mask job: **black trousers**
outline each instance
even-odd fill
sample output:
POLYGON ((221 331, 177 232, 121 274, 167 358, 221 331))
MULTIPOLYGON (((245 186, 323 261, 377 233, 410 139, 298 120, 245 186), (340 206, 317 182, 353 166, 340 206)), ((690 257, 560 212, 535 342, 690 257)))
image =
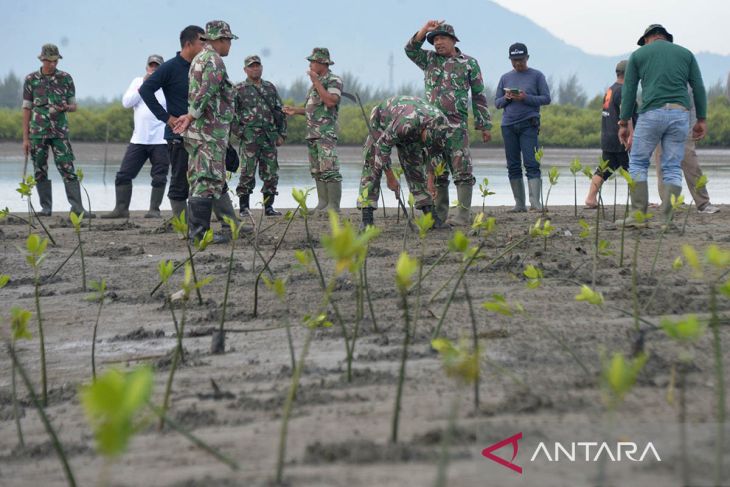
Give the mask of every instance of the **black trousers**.
POLYGON ((183 144, 182 139, 172 139, 168 141, 168 152, 171 169, 170 178, 170 183, 168 191, 168 197, 170 200, 183 201, 188 199, 189 186, 187 177, 188 165, 188 154, 185 149, 183 144))
POLYGON ((164 188, 167 183, 167 179, 168 169, 170 164, 167 150, 165 144, 157 144, 151 145, 130 143, 127 148, 119 170, 116 175, 115 182, 115 186, 131 184, 132 180, 136 178, 144 164, 149 159, 151 163, 151 186, 164 188))

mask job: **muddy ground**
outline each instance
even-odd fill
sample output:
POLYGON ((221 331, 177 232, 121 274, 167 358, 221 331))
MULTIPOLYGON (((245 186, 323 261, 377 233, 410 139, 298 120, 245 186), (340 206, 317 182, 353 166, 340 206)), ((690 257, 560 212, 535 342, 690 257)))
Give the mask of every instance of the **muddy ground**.
MULTIPOLYGON (((582 283, 592 283, 592 242, 579 238, 580 228, 571 207, 558 207, 548 213, 556 230, 543 250, 543 240, 529 240, 490 265, 486 263, 525 235, 539 214, 507 214, 504 207, 486 209, 498 220, 495 232, 485 240, 485 259, 475 264, 466 275, 483 349, 480 408, 475 411, 472 393, 445 376, 439 358, 430 349, 430 333, 438 321, 453 285, 429 302, 433 293, 459 268, 459 258, 450 254, 424 282, 422 310, 408 360, 399 445, 388 445, 403 333, 403 313, 394 283, 394 266, 403 246, 404 225, 390 208, 386 219, 378 209, 376 223, 384 232, 372 243, 368 259, 368 276, 378 332, 366 307, 355 352, 353 381, 348 383, 342 334, 337 326, 316 332, 289 428, 286 479, 294 486, 432 486, 443 433, 454 396, 461 397, 456 434, 450 452, 449 485, 590 485, 592 481, 543 468, 538 479, 527 466, 523 478, 480 456, 481 449, 517 431, 537 435, 545 425, 577 429, 600 423, 605 416, 600 377, 600 349, 630 353, 636 337, 632 318, 620 310, 631 311, 631 259, 637 231, 628 231, 624 266, 618 266, 621 231, 608 223, 600 232, 616 255, 600 257, 595 286, 607 299, 603 309, 573 300, 582 283), (496 292, 523 304, 527 313, 513 318, 489 313, 479 306, 496 292), (544 285, 529 291, 522 272, 528 263, 544 270, 544 285), (560 338, 577 360, 555 338, 560 338)), ((235 253, 235 269, 228 306, 226 354, 210 355, 211 330, 220 320, 229 246, 213 246, 195 258, 198 275, 214 278, 202 291, 204 305, 190 301, 184 346, 189 356, 175 377, 170 416, 241 464, 239 472, 232 471, 172 431, 147 427, 132 440, 128 452, 108 466, 94 451, 94 440, 78 401, 77 387, 90 380, 91 331, 98 306, 84 300, 78 254, 53 278, 48 277, 76 246, 76 235, 61 215, 44 220, 57 240, 42 267, 41 303, 45 321, 50 398, 47 412, 67 449, 79 486, 96 485, 105 479, 113 486, 267 485, 274 471, 282 407, 290 379, 290 358, 284 327, 287 309, 262 284, 257 318, 252 317, 255 274, 262 266, 249 243, 242 242, 235 253)), ((185 244, 158 220, 143 219, 140 212, 127 221, 94 220, 90 231, 83 232, 88 277, 109 283, 96 346, 98 368, 130 368, 145 362, 156 366, 154 400, 160 403, 169 365, 165 357, 175 346, 173 323, 161 292, 149 295, 158 280, 157 265, 162 259, 184 260, 185 244)), ((653 278, 649 272, 661 232, 658 225, 641 232, 638 281, 644 329, 666 316, 708 312, 708 288, 687 269, 671 270, 682 244, 730 246, 730 207, 715 215, 699 215, 693 208, 685 236, 672 232, 664 239, 653 278)), ((26 449, 18 449, 12 410, 9 357, 3 352, 0 361, 0 486, 65 485, 63 471, 23 387, 21 393, 26 449)), ((650 360, 613 420, 617 422, 674 422, 676 407, 665 398, 678 347, 661 332, 649 331, 644 339, 650 360)), ((318 277, 295 267, 294 250, 306 247, 303 221, 294 221, 270 267, 276 276, 288 279, 288 301, 297 355, 307 333, 299 323, 305 314, 314 312, 322 295, 318 277)), ((28 227, 11 219, 1 229, 0 271, 11 276, 0 306, 4 329, 12 305, 34 310, 32 275, 21 252, 28 227)), ((704 425, 714 421, 715 389, 711 334, 707 334, 699 343, 687 378, 688 421, 704 425)), ((618 485, 680 485, 674 469, 678 459, 669 455, 659 467, 637 467, 609 473, 609 482, 618 485)), ((471 324, 468 303, 460 286, 448 313, 443 332, 452 339, 470 336, 471 324)), ((333 294, 349 330, 354 326, 357 296, 351 275, 340 277, 333 294)), ((36 321, 32 321, 33 340, 17 344, 19 356, 37 384, 40 375, 36 321)), ((286 223, 282 218, 265 218, 259 239, 262 254, 269 256, 286 223)), ((425 263, 430 266, 446 248, 451 232, 433 232, 425 240, 425 263)), ((329 222, 314 218, 311 223, 316 249, 327 277, 333 273, 332 262, 318 241, 329 222)), ((694 459, 693 477, 699 484, 711 478, 712 459, 694 459)), ((724 360, 730 363, 730 330, 723 324, 724 360)), ((417 254, 417 236, 408 234, 408 249, 417 254)), ((720 315, 727 316, 730 302, 719 299, 720 315)), ((592 223, 596 211, 579 210, 580 216, 592 223)), ((180 272, 172 278, 173 288, 180 288, 180 272)), ((515 463, 528 464, 522 452, 515 463)), ((357 224, 360 216, 346 212, 357 224)), ((408 297, 413 310, 416 295, 408 297)))

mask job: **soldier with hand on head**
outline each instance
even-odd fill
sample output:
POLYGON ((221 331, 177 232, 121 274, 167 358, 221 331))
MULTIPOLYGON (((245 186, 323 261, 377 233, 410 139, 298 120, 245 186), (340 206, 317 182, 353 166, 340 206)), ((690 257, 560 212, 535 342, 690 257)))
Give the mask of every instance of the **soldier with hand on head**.
POLYGON ((374 210, 377 206, 380 190, 380 183, 383 170, 386 174, 388 188, 396 193, 396 197, 400 198, 400 186, 391 169, 391 155, 394 147, 398 149, 398 157, 411 193, 414 197, 416 207, 425 213, 431 213, 434 219, 434 228, 448 228, 433 210, 432 194, 436 192, 431 161, 443 152, 452 130, 445 115, 437 108, 416 97, 408 96, 396 96, 385 100, 372 109, 369 123, 371 131, 367 138, 363 149, 364 163, 360 186, 360 195, 366 194, 368 198, 358 203, 362 210, 362 227, 374 224, 374 210))
POLYGON ((250 196, 255 186, 255 175, 257 165, 263 186, 264 210, 266 216, 278 216, 282 214, 273 208, 278 182, 278 172, 277 147, 283 144, 287 135, 287 127, 286 118, 282 110, 282 102, 275 86, 270 82, 262 79, 263 68, 260 57, 256 55, 250 55, 244 59, 244 68, 247 78, 236 86, 236 109, 237 121, 233 124, 232 133, 240 139, 240 154, 242 159, 240 180, 236 192, 239 197, 241 216, 248 216, 250 206, 250 196))
MULTIPOLYGON (((225 159, 231 125, 235 117, 235 90, 228 76, 223 57, 227 56, 230 50, 232 40, 237 39, 226 22, 219 20, 207 22, 205 33, 206 44, 191 62, 189 77, 188 113, 179 117, 174 126, 174 132, 183 135, 185 148, 189 156, 188 180, 190 188, 190 195, 188 199, 188 222, 191 240, 200 239, 209 229, 214 202, 227 195, 225 159)), ((236 214, 231 207, 224 215, 237 222, 236 214)), ((217 235, 216 244, 228 240, 217 235)))
POLYGON ((41 68, 25 77, 22 94, 23 122, 23 146, 24 154, 32 159, 36 184, 41 206, 40 216, 50 216, 52 212, 52 184, 48 177, 48 160, 49 150, 53 152, 55 164, 63 179, 67 198, 71 206, 71 211, 77 214, 83 213, 87 219, 96 216, 85 211, 82 204, 80 185, 74 166, 74 154, 69 140, 67 113, 76 111, 75 87, 72 77, 67 73, 57 69, 58 60, 62 59, 57 46, 45 43, 38 58, 42 63, 41 68))
MULTIPOLYGON (((160 205, 164 196, 169 166, 169 159, 164 135, 165 131, 165 124, 158 120, 143 101, 139 93, 139 89, 143 82, 163 64, 164 60, 161 56, 154 54, 148 57, 146 67, 146 73, 144 77, 138 77, 133 80, 122 98, 122 105, 126 108, 134 108, 134 132, 127 148, 115 180, 116 205, 112 212, 102 215, 102 218, 128 218, 132 192, 132 180, 138 175, 146 160, 150 160, 151 166, 152 186, 149 211, 145 214, 145 218, 161 218, 160 205)), ((164 108, 166 103, 163 90, 156 90, 155 95, 160 105, 164 108)))
POLYGON ((307 123, 307 141, 311 175, 315 179, 318 197, 317 210, 331 209, 339 213, 342 188, 342 177, 340 173, 336 149, 337 144, 338 116, 339 105, 343 88, 342 79, 331 72, 329 68, 334 63, 327 48, 313 48, 312 54, 306 59, 310 61, 308 75, 312 83, 307 95, 304 108, 284 106, 283 110, 286 115, 305 115, 307 123))
POLYGON ((446 221, 449 209, 449 171, 452 175, 456 186, 459 203, 457 214, 450 222, 459 225, 467 225, 471 223, 470 211, 473 189, 476 180, 473 175, 467 125, 470 90, 475 129, 481 131, 483 143, 490 141, 492 124, 480 68, 476 59, 463 53, 455 45, 459 40, 452 26, 441 21, 429 20, 408 42, 405 48, 406 55, 425 73, 426 101, 441 110, 447 117, 450 124, 455 127, 451 133, 443 155, 446 171, 436 179, 437 192, 435 210, 441 221, 446 221), (428 51, 421 48, 425 39, 434 46, 435 51, 428 51))

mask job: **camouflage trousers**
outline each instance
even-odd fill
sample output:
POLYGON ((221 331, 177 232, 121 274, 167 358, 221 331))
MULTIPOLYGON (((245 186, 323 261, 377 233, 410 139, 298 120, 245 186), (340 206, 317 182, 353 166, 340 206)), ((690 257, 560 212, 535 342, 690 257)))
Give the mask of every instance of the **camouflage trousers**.
POLYGON ((278 178, 278 169, 277 148, 275 142, 278 136, 277 132, 268 132, 264 130, 256 130, 246 134, 241 142, 239 152, 241 159, 241 173, 236 192, 238 196, 250 195, 255 187, 255 176, 257 165, 260 178, 263 184, 261 192, 268 195, 277 194, 278 178))
POLYGON ((320 138, 318 139, 308 139, 307 142, 310 167, 310 172, 313 178, 325 182, 333 182, 342 181, 342 177, 339 168, 339 163, 336 150, 337 140, 329 138, 320 138))
POLYGON ((227 140, 209 138, 203 139, 184 138, 184 146, 189 156, 188 167, 189 197, 213 198, 218 199, 226 189, 226 180, 225 157, 227 146, 227 140))
POLYGON ((473 186, 476 180, 473 174, 473 169, 469 147, 469 143, 468 128, 466 126, 455 129, 448 141, 445 148, 442 157, 433 161, 434 165, 442 161, 445 162, 445 169, 444 173, 436 178, 436 186, 448 186, 449 182, 449 173, 453 174, 453 180, 455 185, 466 185, 473 186))
MULTIPOLYGON (((398 157, 409 189, 414 198, 416 209, 432 205, 432 199, 427 190, 427 176, 426 172, 427 162, 426 154, 421 143, 397 145, 398 157)), ((359 190, 359 196, 367 190, 367 203, 361 201, 361 197, 358 198, 358 207, 369 206, 377 209, 380 195, 380 188, 382 172, 378 175, 374 170, 374 145, 369 135, 363 150, 364 163, 359 190)))
POLYGON ((30 156, 33 162, 35 179, 38 183, 48 180, 48 164, 49 148, 53 152, 54 162, 65 183, 78 180, 75 173, 74 160, 75 160, 72 148, 69 140, 65 138, 30 138, 30 156))

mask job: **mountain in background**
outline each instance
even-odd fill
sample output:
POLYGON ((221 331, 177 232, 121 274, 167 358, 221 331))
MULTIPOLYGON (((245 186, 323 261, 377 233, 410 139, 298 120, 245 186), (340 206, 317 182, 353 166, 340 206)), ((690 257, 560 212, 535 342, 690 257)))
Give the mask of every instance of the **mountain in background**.
MULTIPOLYGON (((502 74, 511 69, 507 54, 508 46, 517 41, 526 43, 530 52, 530 65, 544 72, 556 88, 559 82, 575 74, 590 100, 613 82, 615 64, 638 46, 627 44, 625 56, 604 56, 588 54, 578 47, 570 46, 530 20, 487 0, 448 2, 441 0, 377 0, 344 2, 281 0, 267 4, 255 1, 209 3, 201 0, 171 0, 156 2, 133 0, 122 2, 82 0, 64 3, 62 9, 52 0, 31 0, 7 6, 0 24, 11 45, 4 52, 0 77, 12 71, 21 76, 38 68, 37 56, 43 43, 58 43, 64 58, 59 67, 74 75, 78 98, 100 97, 113 98, 121 96, 133 77, 143 75, 144 62, 149 54, 158 53, 168 59, 180 48, 177 39, 180 29, 189 24, 204 25, 208 19, 226 19, 240 39, 234 42, 226 61, 231 78, 236 82, 244 78, 242 63, 245 56, 254 53, 262 54, 265 78, 286 86, 303 77, 308 66, 305 58, 314 46, 328 46, 335 62, 334 73, 351 72, 363 84, 385 89, 390 88, 389 60, 392 56, 393 86, 409 84, 422 85, 422 72, 405 57, 403 46, 428 18, 444 19, 455 26, 461 50, 479 60, 487 84, 494 88, 502 74)), ((730 56, 702 53, 697 56, 707 87, 721 79, 724 84, 730 65, 730 56)), ((597 15, 596 32, 601 36, 604 28, 597 15)))

